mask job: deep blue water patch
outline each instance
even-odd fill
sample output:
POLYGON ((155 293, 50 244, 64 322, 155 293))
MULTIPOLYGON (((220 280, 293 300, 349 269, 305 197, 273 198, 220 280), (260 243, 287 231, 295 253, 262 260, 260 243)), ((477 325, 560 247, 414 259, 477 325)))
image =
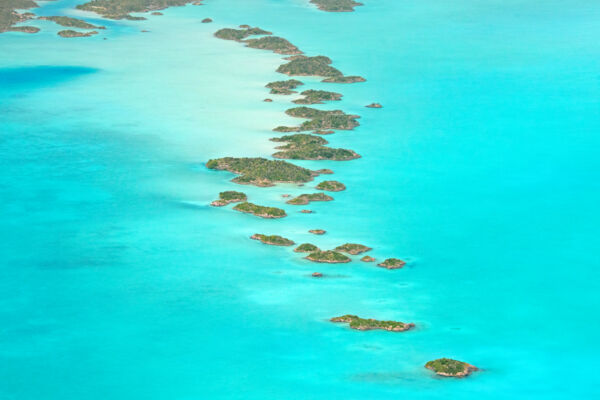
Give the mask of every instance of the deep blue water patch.
POLYGON ((0 91, 15 91, 28 90, 57 85, 63 82, 78 78, 79 77, 93 73, 98 72, 98 69, 86 67, 76 66, 29 66, 23 67, 4 68, 0 69, 0 91))

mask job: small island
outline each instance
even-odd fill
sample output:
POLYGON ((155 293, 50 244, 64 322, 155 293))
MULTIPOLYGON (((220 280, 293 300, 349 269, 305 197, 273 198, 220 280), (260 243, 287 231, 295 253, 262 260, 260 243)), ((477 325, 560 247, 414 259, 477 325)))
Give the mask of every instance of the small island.
POLYGON ((74 18, 63 16, 43 16, 37 18, 40 20, 46 20, 51 21, 59 25, 66 27, 71 27, 83 29, 107 29, 103 26, 98 26, 94 25, 82 20, 74 18))
POLYGON ((360 116, 356 115, 347 114, 340 110, 329 110, 327 111, 303 106, 286 110, 286 114, 298 118, 310 119, 303 123, 298 127, 289 127, 281 126, 274 129, 275 131, 286 132, 295 132, 313 130, 313 131, 333 129, 338 130, 351 130, 360 125, 357 120, 360 116))
POLYGON ((305 243, 300 245, 295 249, 293 250, 296 252, 306 253, 310 253, 321 250, 318 247, 312 244, 308 243, 305 243))
POLYGON ((217 31, 214 35, 215 37, 226 40, 231 40, 240 42, 250 36, 259 35, 271 35, 272 33, 261 29, 257 27, 252 28, 236 29, 228 28, 224 28, 217 31))
POLYGON ((310 0, 310 2, 316 5, 320 10, 330 12, 350 12, 354 11, 354 7, 358 6, 362 6, 364 4, 351 0, 310 0))
POLYGON ((329 143, 321 137, 308 134, 294 134, 276 138, 271 138, 270 141, 281 142, 287 142, 288 144, 276 147, 279 151, 273 154, 273 158, 284 159, 307 160, 322 160, 345 161, 360 158, 360 155, 351 150, 346 149, 332 148, 323 145, 329 143))
POLYGON ((360 259, 360 261, 365 262, 374 262, 375 260, 376 259, 370 256, 366 255, 360 259))
POLYGON ((412 323, 406 323, 395 321, 383 321, 372 319, 364 319, 354 315, 345 315, 343 316, 331 318, 330 322, 341 323, 349 323, 350 328, 363 331, 372 330, 383 330, 395 332, 404 332, 416 326, 412 323))
POLYGON ((278 67, 277 72, 292 76, 318 76, 327 78, 322 82, 330 82, 347 83, 364 81, 364 78, 356 76, 345 77, 342 72, 330 65, 332 61, 329 57, 323 56, 317 56, 309 57, 302 55, 296 55, 298 56, 293 56, 288 59, 289 62, 278 67))
POLYGON ((351 83, 364 82, 367 80, 366 79, 360 76, 334 76, 336 77, 331 77, 323 80, 322 82, 331 83, 351 83))
POLYGON ((300 104, 324 104, 325 101, 338 101, 342 99, 342 94, 334 92, 327 91, 321 90, 307 90, 300 93, 304 97, 294 100, 293 103, 300 104))
POLYGON ((388 258, 381 263, 376 265, 380 267, 388 269, 399 269, 403 267, 403 266, 407 263, 399 259, 393 258, 388 258))
POLYGON ((310 214, 315 213, 311 210, 307 209, 303 209, 299 212, 302 213, 306 214, 310 214))
POLYGON ((296 92, 292 90, 303 84, 301 81, 293 79, 283 81, 279 81, 271 82, 266 85, 267 88, 271 89, 270 92, 272 94, 289 95, 296 92))
POLYGON ((262 218, 271 219, 282 218, 287 216, 284 210, 279 208, 262 206, 247 202, 242 203, 238 204, 232 209, 245 213, 249 213, 262 218))
POLYGON ((378 103, 372 103, 366 106, 364 107, 371 108, 382 108, 382 105, 378 103))
POLYGON ((336 181, 330 180, 332 181, 324 181, 319 183, 316 187, 316 189, 320 190, 336 192, 342 191, 346 189, 346 187, 343 183, 336 181))
POLYGON ((231 203, 247 201, 247 197, 245 193, 242 192, 232 191, 219 192, 219 199, 212 202, 210 206, 221 207, 231 203))
POLYGON ((227 157, 223 158, 209 160, 206 165, 208 169, 225 170, 240 175, 231 181, 240 184, 248 184, 263 187, 274 186, 275 183, 303 183, 311 181, 318 173, 281 160, 270 160, 262 158, 242 158, 227 157))
POLYGON ((62 30, 57 33, 61 37, 65 38, 86 37, 90 37, 90 36, 98 34, 98 32, 97 31, 85 32, 80 32, 72 30, 62 30))
POLYGON ((321 229, 312 229, 308 231, 309 233, 317 235, 323 235, 327 232, 325 230, 321 229))
POLYGON ((313 131, 314 134, 323 135, 327 135, 335 133, 335 131, 331 130, 317 130, 313 131))
POLYGON ((305 258, 311 261, 321 263, 347 263, 351 261, 351 259, 343 254, 330 250, 325 251, 316 251, 310 254, 305 258))
POLYGON ((314 278, 322 278, 324 275, 322 273, 318 272, 315 272, 310 275, 314 278))
POLYGON ((334 172, 330 169, 320 169, 315 171, 319 173, 320 174, 333 174, 334 172))
POLYGON ((200 22, 203 23, 210 23, 214 21, 210 18, 205 18, 200 22))
POLYGON ((311 202, 316 201, 333 201, 334 199, 330 196, 323 193, 315 193, 313 194, 303 194, 291 199, 286 202, 287 204, 296 205, 305 205, 311 202))
POLYGON ((434 360, 430 361, 425 364, 425 368, 426 368, 434 372, 438 375, 446 377, 457 377, 461 378, 470 375, 472 372, 480 370, 478 368, 468 363, 452 359, 446 358, 441 358, 434 360))
POLYGON ((9 30, 13 32, 32 33, 36 33, 40 31, 40 29, 36 27, 32 26, 14 26, 9 29, 9 30))
POLYGON ((267 36, 256 39, 251 39, 244 41, 247 47, 259 49, 270 50, 278 54, 293 55, 301 54, 302 52, 295 46, 287 40, 283 38, 275 36, 267 36))
POLYGON ((87 3, 77 5, 76 8, 81 10, 94 12, 106 18, 118 20, 122 19, 135 20, 143 20, 146 18, 140 17, 134 17, 129 14, 133 12, 144 12, 162 10, 174 6, 183 6, 189 3, 198 2, 197 0, 93 0, 87 3))
POLYGON ((28 33, 35 33, 39 31, 39 29, 32 26, 22 26, 16 27, 15 24, 29 20, 35 16, 33 13, 27 12, 22 14, 15 11, 18 9, 26 9, 38 7, 38 4, 32 0, 9 0, 0 5, 0 33, 5 32, 12 31, 28 33))
POLYGON ((372 250, 372 248, 366 246, 361 244, 347 243, 346 244, 336 247, 335 250, 341 252, 347 253, 352 255, 356 255, 372 250))
POLYGON ((257 233, 251 236, 251 239, 260 241, 265 244, 269 245, 282 246, 291 246, 295 244, 294 242, 288 239, 278 235, 266 235, 257 233))

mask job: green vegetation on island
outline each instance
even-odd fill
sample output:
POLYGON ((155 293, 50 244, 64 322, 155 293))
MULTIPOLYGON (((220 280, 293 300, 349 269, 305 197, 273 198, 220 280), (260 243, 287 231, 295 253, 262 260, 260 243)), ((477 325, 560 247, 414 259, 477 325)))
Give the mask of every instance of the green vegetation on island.
POLYGON ((90 36, 98 34, 98 31, 82 32, 71 30, 62 30, 57 33, 61 37, 65 38, 86 37, 90 37, 90 36))
POLYGON ((265 244, 271 245, 282 246, 291 246, 295 244, 293 241, 278 235, 269 235, 269 236, 262 234, 257 234, 251 235, 251 239, 260 241, 265 244))
POLYGON ((40 31, 40 29, 36 27, 32 26, 14 26, 10 28, 10 31, 16 32, 29 33, 36 33, 40 31))
POLYGON ((335 133, 335 131, 331 130, 316 130, 312 132, 315 134, 323 135, 327 135, 335 133))
POLYGON ((300 104, 323 104, 324 101, 338 101, 342 98, 342 94, 334 92, 327 91, 321 90, 306 90, 300 94, 305 97, 298 99, 294 100, 293 103, 300 104))
POLYGON ((360 259, 363 262, 374 262, 375 260, 376 259, 370 256, 366 255, 360 259))
POLYGON ((347 263, 351 261, 351 259, 345 255, 334 251, 328 250, 326 251, 316 251, 310 254, 305 258, 311 261, 321 263, 347 263))
POLYGON ((465 377, 469 375, 473 372, 479 370, 478 368, 468 363, 452 359, 446 358, 442 358, 430 361, 425 364, 425 368, 426 368, 436 373, 437 375, 449 377, 465 377))
POLYGON ((361 244, 347 243, 346 244, 336 247, 335 250, 341 252, 347 253, 352 255, 356 255, 372 250, 372 248, 366 246, 361 244))
POLYGON ((295 46, 287 40, 283 38, 274 36, 267 36, 256 39, 250 39, 243 42, 249 47, 259 49, 270 50, 278 54, 293 55, 301 54, 302 52, 295 46))
POLYGON ((218 207, 224 206, 231 203, 238 202, 242 202, 247 201, 247 196, 244 192, 231 191, 219 192, 219 199, 212 202, 211 205, 218 207))
POLYGON ((340 110, 319 110, 314 108, 302 106, 303 107, 297 107, 286 110, 286 114, 298 118, 302 118, 310 120, 302 123, 300 127, 279 127, 274 130, 277 131, 301 131, 333 129, 340 130, 351 130, 360 125, 356 119, 361 118, 357 115, 347 114, 340 110))
POLYGON ((12 25, 31 19, 34 15, 30 13, 25 13, 21 14, 16 11, 18 9, 26 9, 38 7, 38 4, 32 0, 2 0, 0 3, 0 33, 10 31, 17 31, 29 33, 34 33, 26 28, 35 28, 33 27, 15 27, 12 25))
POLYGON ((316 5, 321 10, 331 12, 350 12, 354 11, 354 7, 364 5, 360 3, 353 0, 310 0, 310 2, 316 5))
POLYGON ((345 315, 343 316, 331 318, 330 322, 343 323, 349 323, 349 327, 353 329, 365 331, 368 330, 383 330, 395 332, 401 332, 409 330, 415 326, 413 323, 406 323, 395 321, 383 321, 372 319, 367 319, 361 318, 355 315, 345 315))
POLYGON ((345 161, 360 158, 360 156, 352 150, 326 147, 327 141, 321 137, 308 134, 294 134, 276 138, 271 138, 270 141, 281 142, 286 142, 288 144, 276 147, 279 151, 273 154, 274 158, 284 159, 307 160, 322 160, 345 161))
POLYGON ((208 169, 225 170, 240 175, 231 181, 241 184, 249 184, 262 187, 272 186, 276 183, 303 183, 311 181, 317 173, 290 163, 285 161, 277 160, 270 160, 263 158, 240 158, 227 157, 223 158, 209 160, 206 165, 208 169))
POLYGON ((261 29, 257 27, 252 28, 246 28, 240 29, 224 28, 217 31, 214 35, 218 38, 226 40, 242 41, 244 39, 250 36, 259 35, 271 35, 272 33, 261 29))
POLYGON ((294 79, 289 79, 291 80, 271 82, 265 86, 270 89, 270 93, 273 94, 289 95, 296 92, 292 90, 299 86, 304 84, 302 82, 294 79))
POLYGON ((346 187, 343 183, 336 181, 332 180, 330 181, 324 181, 319 183, 316 187, 316 189, 320 190, 338 192, 338 191, 342 191, 346 189, 346 187))
POLYGON ((247 202, 242 203, 238 204, 232 209, 245 213, 249 213, 262 218, 273 219, 286 217, 287 215, 284 210, 279 208, 262 206, 247 202))
POLYGON ((289 62, 278 67, 277 72, 293 76, 318 76, 327 78, 322 82, 347 83, 364 81, 364 78, 356 76, 351 76, 345 77, 343 73, 337 69, 331 66, 332 60, 325 56, 315 56, 311 57, 300 55, 299 55, 288 58, 289 62))
POLYGON ((129 14, 133 12, 145 12, 159 10, 174 6, 182 6, 197 0, 93 0, 89 2, 75 6, 77 9, 94 12, 101 15, 106 18, 113 19, 143 20, 143 17, 134 17, 129 14))
POLYGON ((403 267, 403 266, 407 263, 402 260, 394 258, 389 258, 377 265, 380 267, 388 269, 399 269, 403 267))
POLYGON ((305 205, 312 201, 330 201, 335 200, 331 197, 323 193, 315 193, 313 194, 303 194, 292 199, 287 201, 286 204, 297 205, 305 205))
POLYGON ((312 244, 308 243, 305 243, 300 245, 295 249, 294 250, 295 252, 312 253, 312 252, 319 251, 319 248, 316 246, 312 244))
POLYGON ((63 16, 45 16, 37 18, 40 20, 46 20, 51 21, 59 25, 66 27, 73 27, 83 29, 105 29, 105 26, 98 26, 94 25, 82 20, 74 18, 63 16))

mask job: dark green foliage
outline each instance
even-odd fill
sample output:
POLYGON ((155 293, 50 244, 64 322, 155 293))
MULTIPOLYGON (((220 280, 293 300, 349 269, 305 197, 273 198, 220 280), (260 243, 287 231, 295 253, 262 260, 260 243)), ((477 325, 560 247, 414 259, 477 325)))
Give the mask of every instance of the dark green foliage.
POLYGON ((310 2, 316 5, 321 10, 331 12, 349 12, 354 11, 354 7, 364 5, 360 3, 353 0, 310 0, 310 2))
POLYGON ((333 181, 324 181, 320 183, 316 186, 316 189, 336 192, 345 190, 346 188, 344 184, 340 182, 331 180, 333 181))
POLYGON ((340 110, 320 110, 309 107, 297 107, 286 110, 286 114, 295 117, 309 119, 309 121, 302 123, 300 127, 296 128, 300 131, 333 129, 342 130, 351 130, 360 125, 357 120, 360 117, 356 115, 347 114, 340 110))
POLYGON ((65 38, 86 37, 88 37, 94 35, 98 33, 97 31, 86 32, 82 32, 71 30, 62 30, 57 33, 61 37, 65 38))
POLYGON ((441 373, 445 374, 454 375, 462 373, 468 369, 468 364, 464 362, 447 358, 440 358, 426 363, 425 367, 430 369, 437 373, 441 373))
POLYGON ((206 165, 209 169, 225 170, 242 175, 233 179, 234 182, 242 184, 250 184, 258 186, 273 186, 274 183, 282 182, 299 183, 304 183, 313 180, 313 173, 309 170, 284 161, 279 161, 269 160, 262 158, 239 158, 228 157, 217 159, 209 160, 206 165))
POLYGON ((320 249, 316 246, 312 244, 308 243, 305 243, 300 245, 293 251, 298 252, 302 252, 309 253, 314 252, 319 250, 320 249))
POLYGON ((403 267, 406 263, 402 260, 394 258, 388 258, 378 265, 378 266, 389 269, 398 269, 403 267))
POLYGON ((262 234, 254 234, 250 239, 258 240, 265 244, 280 246, 290 246, 295 244, 293 241, 278 235, 269 235, 269 236, 262 234))
POLYGON ((262 206, 247 202, 244 202, 237 205, 233 208, 234 210, 246 213, 250 213, 263 218, 281 218, 287 215, 284 210, 279 208, 273 207, 268 207, 262 206))
POLYGON ((288 55, 301 54, 301 51, 295 46, 287 40, 283 38, 274 36, 266 36, 261 38, 255 39, 250 39, 245 41, 247 46, 253 48, 269 50, 279 54, 284 54, 288 55))
POLYGON ((85 21, 79 19, 63 16, 51 16, 49 17, 40 17, 37 19, 43 20, 47 20, 52 21, 59 25, 67 27, 72 27, 84 29, 104 29, 104 27, 97 26, 89 23, 85 21))
POLYGON ((244 201, 248 198, 246 194, 242 192, 232 191, 224 191, 226 192, 220 192, 218 197, 222 200, 229 201, 244 201))
POLYGON ((329 142, 321 137, 308 134, 295 134, 293 135, 287 135, 280 137, 271 138, 270 140, 276 142, 287 142, 288 144, 284 146, 276 147, 279 149, 287 149, 300 147, 310 145, 324 145, 329 142))
POLYGON ((364 253, 364 252, 372 250, 372 248, 366 246, 361 244, 347 243, 346 244, 336 247, 335 250, 353 255, 364 253))
POLYGON ((289 80, 272 82, 266 85, 267 88, 271 89, 270 94, 277 94, 288 95, 294 93, 293 89, 303 84, 302 82, 294 79, 289 80))
POLYGON ((218 38, 228 40, 241 41, 249 36, 258 35, 271 35, 272 33, 261 29, 257 27, 252 28, 236 29, 224 28, 217 31, 214 35, 218 38))
POLYGON ((343 254, 333 251, 329 250, 327 251, 316 251, 309 254, 306 258, 313 262, 332 263, 346 263, 351 261, 351 259, 343 254))
POLYGON ((345 316, 335 317, 330 320, 333 322, 338 322, 349 323, 349 325, 352 329, 363 330, 368 330, 379 329, 391 331, 402 331, 407 330, 414 326, 413 324, 406 324, 402 322, 394 321, 383 321, 372 319, 367 319, 361 318, 355 315, 343 315, 345 316))
POLYGON ((134 12, 144 12, 164 9, 173 6, 182 6, 195 0, 93 0, 88 3, 77 5, 77 9, 94 12, 101 15, 106 18, 115 19, 128 19, 133 20, 146 19, 142 17, 134 17, 128 14, 134 12))
POLYGON ((307 204, 312 201, 330 201, 335 200, 331 197, 323 193, 315 193, 313 194, 303 194, 287 201, 286 203, 293 205, 303 205, 307 204))
POLYGON ((37 3, 32 0, 0 0, 0 33, 5 32, 11 30, 12 25, 29 19, 27 15, 20 14, 15 11, 17 9, 26 9, 31 8, 38 7, 37 3))
POLYGON ((306 90, 301 93, 304 97, 293 101, 294 103, 299 104, 321 104, 325 101, 336 101, 341 99, 342 94, 338 93, 320 90, 306 90))
POLYGON ((287 63, 278 67, 277 72, 278 72, 293 76, 320 76, 327 77, 344 76, 341 72, 335 68, 329 65, 332 61, 328 57, 322 56, 309 57, 303 56, 296 56, 287 63))
POLYGON ((367 80, 366 79, 360 76, 338 76, 334 77, 331 77, 323 80, 323 82, 330 83, 347 83, 364 82, 367 80))
POLYGON ((308 160, 326 160, 345 161, 361 157, 352 150, 330 148, 322 145, 329 143, 321 137, 308 134, 296 134, 294 135, 287 135, 280 138, 272 138, 271 141, 282 142, 288 142, 288 144, 276 147, 279 151, 273 154, 273 158, 308 160))

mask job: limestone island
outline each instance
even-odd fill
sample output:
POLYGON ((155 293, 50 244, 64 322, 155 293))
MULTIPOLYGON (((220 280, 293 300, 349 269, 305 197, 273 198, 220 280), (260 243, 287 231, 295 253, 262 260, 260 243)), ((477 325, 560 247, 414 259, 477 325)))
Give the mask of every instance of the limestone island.
POLYGON ((321 250, 318 247, 312 244, 308 243, 305 243, 300 245, 295 249, 293 250, 296 252, 306 253, 310 253, 321 250))
POLYGON ((304 209, 299 212, 307 214, 312 214, 313 212, 312 210, 304 209))
POLYGON ((328 250, 326 251, 316 251, 310 254, 305 258, 311 261, 321 263, 347 263, 351 261, 351 259, 343 254, 335 251, 328 250))
POLYGON ((240 184, 248 184, 263 187, 274 186, 275 183, 303 183, 311 181, 319 173, 295 165, 285 161, 277 160, 270 160, 263 158, 240 158, 227 157, 223 158, 209 160, 206 164, 207 168, 218 170, 225 170, 240 175, 231 181, 240 184))
POLYGON ((315 272, 310 275, 315 278, 319 278, 323 277, 323 274, 319 272, 315 272))
POLYGON ((312 229, 308 231, 309 233, 317 235, 322 235, 326 233, 326 231, 322 229, 312 229))
POLYGON ((262 101, 267 102, 273 102, 273 100, 269 98, 266 98, 262 101))
POLYGON ((353 0, 310 0, 310 2, 316 5, 320 10, 330 12, 350 12, 354 11, 354 7, 364 5, 360 3, 353 0))
POLYGON ((372 103, 366 106, 364 107, 371 108, 382 108, 382 105, 379 103, 372 103))
POLYGON ((286 203, 293 205, 304 205, 308 204, 313 201, 333 201, 334 199, 330 196, 323 193, 316 193, 312 194, 303 194, 287 201, 286 203))
POLYGON ((295 244, 293 241, 278 235, 269 235, 269 236, 262 234, 257 233, 249 237, 254 240, 258 240, 265 244, 279 246, 291 246, 295 244))
POLYGON ((330 169, 320 169, 315 171, 319 173, 320 174, 333 174, 334 172, 330 169))
POLYGON ((399 269, 403 267, 403 266, 407 263, 399 259, 393 258, 389 258, 377 265, 380 267, 388 269, 399 269))
POLYGON ((92 1, 82 4, 76 6, 76 9, 94 12, 106 18, 118 20, 122 19, 133 20, 144 20, 144 17, 134 17, 129 14, 133 12, 144 12, 162 10, 174 6, 183 6, 189 3, 198 2, 193 0, 92 0, 92 1))
POLYGON ((232 209, 245 213, 249 213, 262 218, 273 219, 286 217, 287 215, 284 210, 279 208, 273 207, 268 207, 262 206, 247 202, 242 203, 238 204, 232 209))
POLYGON ((336 192, 342 191, 346 189, 346 187, 343 183, 336 181, 333 180, 329 181, 324 181, 319 183, 316 187, 316 189, 320 190, 336 192))
POLYGON ((247 47, 259 49, 270 50, 275 53, 287 55, 293 55, 302 54, 302 52, 294 45, 287 40, 283 38, 275 36, 266 36, 256 39, 251 39, 244 41, 247 47))
POLYGON ((231 191, 219 192, 219 199, 212 202, 210 206, 221 207, 231 203, 239 202, 243 202, 247 201, 247 196, 244 192, 231 191))
POLYGON ((361 118, 357 115, 347 114, 340 110, 320 110, 309 107, 296 107, 291 109, 286 110, 286 114, 298 118, 310 119, 303 123, 298 127, 287 127, 281 126, 274 129, 275 131, 284 132, 292 132, 326 130, 332 129, 339 130, 351 130, 360 125, 356 119, 361 118))
POLYGON ((472 372, 480 370, 478 368, 472 365, 465 362, 460 361, 447 358, 442 358, 430 361, 425 364, 425 368, 426 368, 434 372, 438 375, 446 377, 457 377, 461 378, 470 375, 472 372))
POLYGON ((332 61, 329 57, 321 56, 308 57, 303 55, 289 57, 289 62, 278 67, 277 72, 289 75, 290 76, 318 76, 326 78, 323 82, 346 83, 365 81, 363 77, 353 76, 345 77, 342 72, 330 65, 332 61))
POLYGON ((367 319, 361 318, 355 315, 345 315, 343 316, 331 318, 330 322, 341 323, 349 323, 350 328, 363 331, 372 330, 383 330, 395 332, 401 332, 409 330, 415 326, 413 323, 406 323, 395 321, 383 321, 372 319, 367 319))
POLYGON ((300 93, 305 97, 294 100, 293 103, 300 104, 324 104, 325 101, 338 101, 342 99, 342 94, 334 92, 327 91, 321 90, 307 90, 300 93))
POLYGON ((16 11, 18 9, 26 9, 38 7, 38 4, 32 0, 2 0, 0 7, 0 33, 4 32, 13 31, 28 33, 36 33, 40 29, 32 26, 23 26, 15 27, 14 25, 28 20, 34 17, 34 14, 29 12, 21 14, 16 11))
POLYGON ((98 34, 98 32, 97 31, 85 32, 80 32, 72 30, 62 30, 57 33, 61 37, 65 38, 86 37, 90 37, 90 36, 98 34))
POLYGON ((157 12, 152 12, 151 15, 156 16, 161 16, 164 14, 160 12, 155 11, 157 12))
POLYGON ((232 40, 241 42, 241 41, 249 36, 260 35, 271 35, 272 33, 261 29, 257 27, 252 28, 236 29, 224 28, 217 31, 214 35, 218 38, 226 40, 232 40))
POLYGON ((205 18, 200 22, 203 23, 210 23, 214 21, 210 18, 205 18))
POLYGON ((46 20, 51 21, 59 25, 66 27, 71 27, 83 29, 107 29, 103 26, 98 26, 94 25, 82 20, 74 18, 63 16, 43 16, 36 19, 42 20, 46 20))
POLYGON ((282 159, 309 160, 321 160, 344 161, 360 158, 360 155, 349 149, 331 148, 323 145, 329 143, 321 137, 308 134, 294 134, 276 138, 271 138, 270 141, 281 142, 286 142, 288 144, 276 147, 279 151, 271 155, 275 158, 282 159))
POLYGON ((372 250, 372 248, 366 246, 361 244, 347 243, 346 244, 336 247, 335 250, 341 252, 347 253, 352 255, 356 255, 372 250))
POLYGON ((272 94, 289 95, 296 92, 292 90, 303 84, 301 81, 293 79, 284 81, 279 81, 271 82, 266 85, 267 88, 271 89, 270 92, 272 94))
POLYGON ((366 255, 360 259, 360 261, 365 262, 374 262, 375 260, 376 259, 370 256, 366 255))

